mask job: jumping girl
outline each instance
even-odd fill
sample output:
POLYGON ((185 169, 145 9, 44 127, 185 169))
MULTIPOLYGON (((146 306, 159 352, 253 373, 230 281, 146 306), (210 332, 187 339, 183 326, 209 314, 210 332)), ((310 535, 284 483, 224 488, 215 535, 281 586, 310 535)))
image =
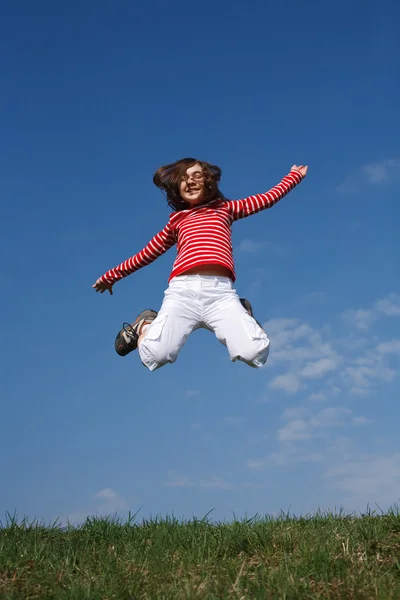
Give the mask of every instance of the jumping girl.
POLYGON ((165 227, 137 254, 107 272, 92 285, 96 292, 113 294, 113 286, 116 282, 152 262, 177 243, 177 255, 168 281, 168 285, 160 311, 146 310, 140 313, 132 324, 125 323, 115 339, 115 349, 119 355, 124 356, 137 348, 143 364, 152 371, 166 364, 175 362, 180 351, 191 332, 199 328, 204 328, 214 332, 218 340, 227 347, 231 361, 239 360, 257 369, 267 362, 270 342, 267 335, 258 322, 254 319, 250 303, 244 299, 240 299, 233 287, 236 277, 232 250, 231 227, 233 222, 273 206, 306 177, 308 167, 294 165, 288 175, 277 185, 267 192, 238 200, 229 201, 223 196, 218 187, 221 175, 221 168, 189 157, 160 168, 154 175, 153 181, 166 195, 168 204, 173 210, 165 227))

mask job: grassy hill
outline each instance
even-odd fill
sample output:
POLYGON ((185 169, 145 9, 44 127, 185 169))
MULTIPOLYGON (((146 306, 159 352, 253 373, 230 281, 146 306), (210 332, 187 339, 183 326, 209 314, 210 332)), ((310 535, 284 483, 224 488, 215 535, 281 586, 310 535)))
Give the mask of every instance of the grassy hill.
POLYGON ((18 522, 10 516, 0 528, 0 599, 125 599, 248 599, 363 599, 400 600, 400 515, 393 511, 386 514, 346 515, 318 514, 307 517, 256 518, 228 523, 213 523, 207 519, 184 522, 169 518, 137 522, 132 518, 124 522, 110 518, 90 518, 78 527, 45 526, 39 523, 18 522))

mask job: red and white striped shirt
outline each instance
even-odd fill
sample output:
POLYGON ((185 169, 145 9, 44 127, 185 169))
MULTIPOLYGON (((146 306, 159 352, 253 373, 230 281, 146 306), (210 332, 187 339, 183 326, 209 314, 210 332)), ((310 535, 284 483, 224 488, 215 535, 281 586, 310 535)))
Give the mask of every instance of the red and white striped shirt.
POLYGON ((231 226, 234 221, 247 217, 260 211, 271 207, 303 180, 302 174, 296 170, 292 170, 280 183, 265 193, 255 195, 239 200, 225 200, 217 199, 206 204, 171 213, 169 220, 164 229, 157 233, 143 249, 138 253, 107 272, 100 278, 103 283, 112 284, 152 262, 177 243, 177 256, 168 281, 194 267, 202 265, 215 264, 221 265, 229 269, 233 282, 236 277, 233 256, 231 233, 231 226))

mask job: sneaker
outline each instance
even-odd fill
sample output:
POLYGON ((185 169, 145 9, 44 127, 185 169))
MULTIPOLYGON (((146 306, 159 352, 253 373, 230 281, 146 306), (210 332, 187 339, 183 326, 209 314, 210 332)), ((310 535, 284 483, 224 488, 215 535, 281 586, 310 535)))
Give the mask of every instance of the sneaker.
POLYGON ((251 304, 248 300, 244 298, 240 298, 240 301, 242 305, 250 316, 255 319, 255 320, 261 329, 263 329, 260 323, 256 320, 254 316, 253 311, 251 304))
POLYGON ((115 351, 121 356, 125 356, 137 348, 137 344, 142 328, 145 323, 151 323, 156 318, 158 313, 150 308, 141 312, 132 324, 124 323, 122 328, 117 335, 115 341, 115 351))

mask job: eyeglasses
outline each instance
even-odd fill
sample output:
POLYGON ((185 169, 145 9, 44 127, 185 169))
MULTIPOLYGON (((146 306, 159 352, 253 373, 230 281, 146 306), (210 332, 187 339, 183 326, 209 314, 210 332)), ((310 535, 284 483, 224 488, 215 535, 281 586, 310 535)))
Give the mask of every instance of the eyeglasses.
POLYGON ((204 172, 200 171, 197 171, 189 175, 185 174, 182 178, 182 181, 188 181, 190 178, 196 181, 200 181, 204 179, 204 172))

